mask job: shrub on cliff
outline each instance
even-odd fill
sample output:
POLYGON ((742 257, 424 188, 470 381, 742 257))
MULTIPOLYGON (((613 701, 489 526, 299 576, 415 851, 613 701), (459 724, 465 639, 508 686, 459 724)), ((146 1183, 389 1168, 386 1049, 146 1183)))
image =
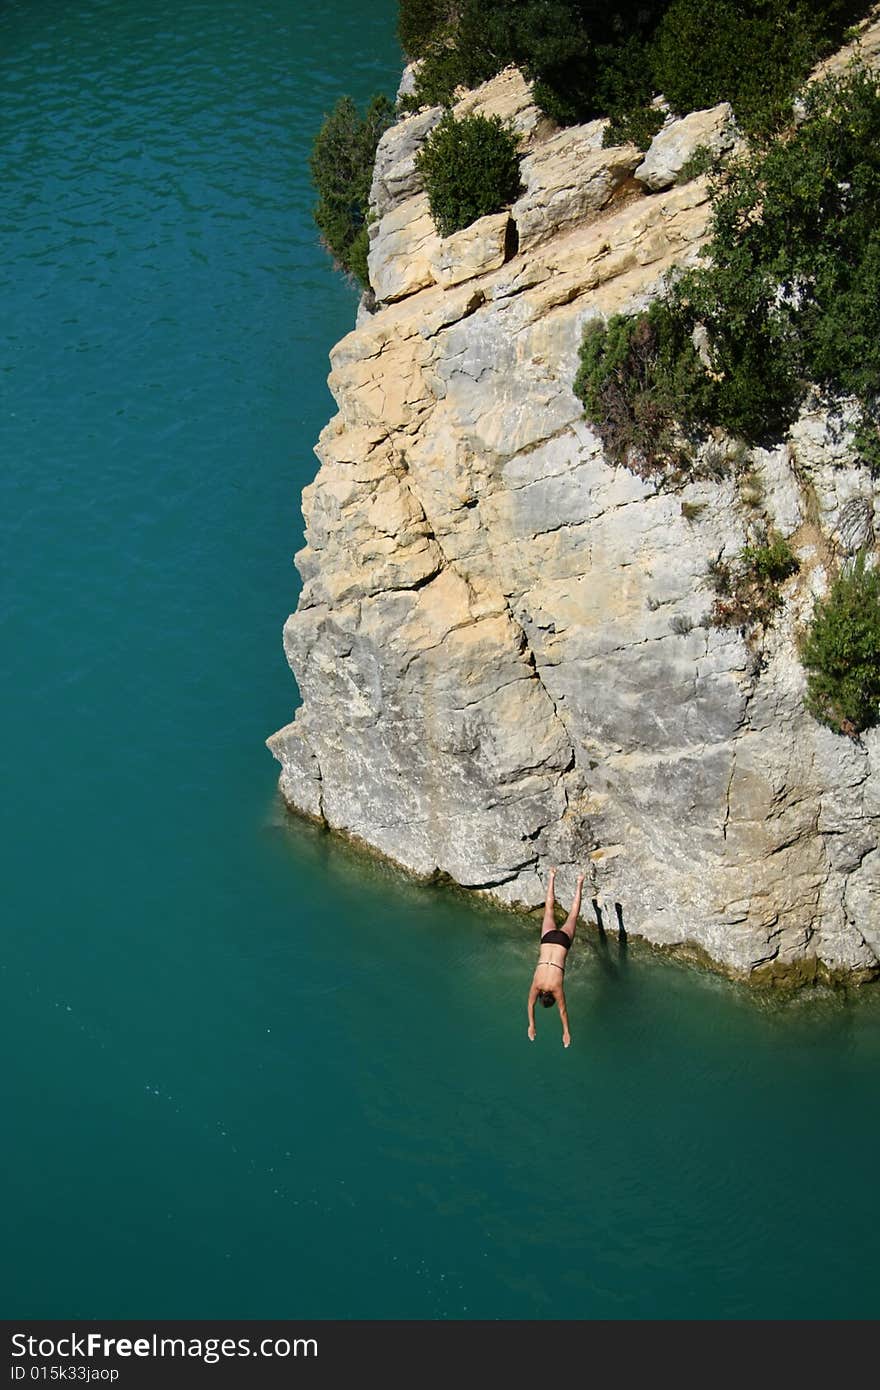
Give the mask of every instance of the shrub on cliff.
POLYGON ((876 399, 868 405, 864 405, 853 430, 853 441, 858 459, 867 466, 873 478, 880 478, 880 412, 876 399))
POLYGON ((744 129, 767 129, 789 105, 792 94, 817 58, 841 40, 845 26, 870 8, 863 0, 686 0, 642 0, 637 4, 600 0, 400 0, 399 30, 407 56, 423 59, 415 101, 425 104, 450 104, 456 85, 474 86, 514 63, 535 83, 535 99, 545 112, 564 125, 603 115, 636 121, 657 90, 663 90, 674 109, 684 112, 729 98, 744 129))
POLYGON ((673 0, 658 27, 652 47, 653 77, 674 111, 681 114, 726 100, 732 104, 741 129, 758 134, 770 130, 790 114, 793 96, 817 60, 843 41, 846 26, 869 10, 865 0, 794 0, 673 0))
POLYGON ((683 277, 672 296, 675 313, 706 326, 718 383, 707 419, 754 441, 779 432, 794 418, 809 381, 831 394, 852 394, 864 400, 876 391, 880 373, 880 338, 876 330, 876 307, 880 297, 880 86, 876 74, 858 69, 844 79, 833 78, 809 87, 804 97, 804 120, 791 137, 774 142, 735 168, 715 202, 707 266, 683 277))
POLYGON ((709 581, 716 595, 710 615, 711 625, 721 627, 753 628, 757 624, 767 626, 782 603, 781 584, 799 569, 799 562, 785 539, 773 533, 764 544, 744 547, 734 561, 714 560, 709 567, 709 581))
POLYGON ((653 49, 654 80, 675 112, 684 113, 730 100, 741 127, 749 130, 770 128, 790 104, 791 95, 809 71, 817 48, 816 6, 792 5, 785 0, 674 0, 659 26, 653 49))
POLYGON ((520 181, 516 135, 498 117, 468 116, 458 121, 448 112, 433 130, 417 158, 417 165, 423 177, 435 225, 442 236, 447 236, 469 225, 479 217, 499 211, 518 195, 520 181))
POLYGON ((453 43, 444 40, 434 44, 418 70, 414 94, 403 99, 403 110, 418 110, 426 106, 451 106, 457 87, 477 86, 493 73, 480 74, 453 43))
POLYGON ((645 104, 652 94, 646 41, 668 0, 644 0, 638 7, 609 6, 600 0, 464 0, 460 3, 430 5, 427 0, 401 0, 401 25, 406 11, 407 52, 424 60, 417 81, 416 101, 425 104, 450 104, 456 85, 475 86, 514 63, 534 82, 537 105, 562 125, 605 114, 613 114, 645 104), (436 16, 432 29, 428 11, 436 16))
POLYGON ((313 215, 325 245, 339 267, 358 280, 363 287, 368 287, 367 256, 368 237, 367 230, 368 202, 377 145, 381 136, 394 120, 394 105, 383 95, 372 99, 362 117, 350 97, 342 97, 319 129, 310 158, 310 167, 318 198, 313 215))
POLYGON ((486 34, 484 41, 490 49, 505 53, 508 62, 516 63, 534 83, 535 99, 540 108, 562 125, 580 120, 589 100, 591 81, 591 42, 575 5, 559 0, 536 3, 532 0, 515 7, 495 2, 485 7, 478 1, 469 7, 464 28, 473 44, 482 28, 486 34))
POLYGON ((405 55, 410 59, 423 59, 437 38, 439 31, 454 19, 457 6, 453 0, 400 0, 398 8, 398 35, 405 55))
POLYGON ((682 323, 660 300, 639 316, 614 315, 607 324, 594 320, 586 326, 574 388, 603 443, 609 461, 625 465, 643 477, 661 477, 679 471, 687 462, 688 452, 682 432, 700 412, 701 403, 712 386, 682 323))
POLYGON ((664 112, 647 104, 634 108, 612 118, 606 127, 603 136, 603 147, 609 148, 631 142, 646 151, 664 122, 664 112))
POLYGON ((624 352, 619 328, 609 324, 605 339, 589 326, 576 388, 613 457, 656 473, 669 461, 674 422, 689 428, 719 427, 744 440, 760 444, 779 437, 794 420, 811 384, 829 397, 854 396, 861 402, 863 423, 856 446, 872 459, 878 452, 871 428, 880 378, 880 337, 876 330, 876 307, 880 300, 880 79, 869 71, 855 70, 844 79, 832 78, 809 88, 803 99, 804 120, 792 134, 760 148, 724 174, 715 194, 711 235, 702 266, 683 275, 667 292, 661 309, 652 310, 645 336, 627 338, 624 352), (694 332, 703 339, 701 354, 710 370, 695 371, 694 332))
POLYGON ((834 582, 826 599, 817 603, 811 625, 802 648, 801 661, 807 672, 807 707, 817 720, 838 732, 852 736, 880 722, 880 572, 866 568, 864 555, 860 555, 853 565, 834 582))

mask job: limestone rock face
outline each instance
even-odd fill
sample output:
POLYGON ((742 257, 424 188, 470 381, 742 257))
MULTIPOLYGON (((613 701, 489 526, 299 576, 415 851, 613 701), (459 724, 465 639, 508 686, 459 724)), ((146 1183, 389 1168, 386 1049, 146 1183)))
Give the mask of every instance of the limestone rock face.
POLYGON ((798 637, 840 559, 875 541, 880 504, 875 481, 851 454, 845 420, 808 408, 779 448, 754 451, 744 469, 667 492, 607 463, 571 387, 586 321, 646 306, 669 270, 698 260, 710 217, 705 179, 653 191, 631 177, 643 157, 635 148, 601 149, 602 123, 555 133, 534 116, 523 79, 507 72, 458 104, 506 110, 524 131, 524 193, 513 207, 443 241, 433 229, 424 194, 393 171, 414 157, 435 113, 421 113, 389 131, 377 169, 370 270, 379 306, 332 350, 330 385, 339 409, 316 446, 321 469, 303 494, 307 544, 297 557, 304 588, 283 640, 303 700, 292 722, 269 740, 289 805, 356 837, 420 875, 442 874, 507 904, 531 908, 541 903, 548 865, 557 864, 563 900, 581 866, 605 921, 677 952, 694 953, 739 978, 811 979, 823 971, 859 980, 877 971, 880 951, 880 732, 854 742, 818 725, 805 714, 798 637), (710 624, 709 563, 754 541, 758 521, 782 531, 802 563, 785 584, 783 610, 759 643, 710 624))
POLYGON ((737 139, 732 109, 726 101, 710 109, 693 112, 682 118, 669 122, 655 136, 642 161, 635 170, 635 177, 653 192, 673 185, 688 161, 698 149, 705 148, 718 157, 733 150, 737 139))
POLYGON ((533 99, 531 85, 516 68, 508 68, 480 87, 463 95, 452 110, 456 119, 475 114, 491 117, 496 116, 505 122, 509 122, 519 134, 522 148, 527 148, 544 131, 553 130, 552 123, 542 116, 533 99))
POLYGON ((395 209, 401 202, 422 190, 422 183, 415 166, 415 158, 431 131, 443 116, 443 107, 437 106, 425 110, 401 121, 389 128, 381 138, 378 145, 370 194, 370 206, 374 215, 381 217, 395 209))
POLYGON ((430 213, 427 195, 420 193, 393 206, 381 220, 379 236, 373 234, 368 254, 368 267, 370 282, 378 299, 388 301, 405 297, 434 283, 430 259, 437 249, 438 237, 430 213))
POLYGON ((507 231, 510 220, 508 212, 480 218, 468 227, 440 241, 432 257, 431 266, 435 282, 445 287, 450 287, 499 267, 505 261, 507 231))
POLYGON ((607 206, 614 194, 632 174, 641 158, 641 152, 632 144, 605 150, 601 145, 605 122, 597 120, 584 125, 564 129, 535 147, 523 160, 521 166, 525 191, 511 210, 519 235, 519 250, 525 251, 571 225, 581 223, 607 206))

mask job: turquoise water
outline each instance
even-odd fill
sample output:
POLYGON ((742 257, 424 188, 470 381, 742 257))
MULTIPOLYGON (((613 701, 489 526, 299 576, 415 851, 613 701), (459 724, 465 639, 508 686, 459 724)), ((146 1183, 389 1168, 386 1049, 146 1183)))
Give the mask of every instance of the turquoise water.
POLYGON ((361 100, 396 83, 394 5, 246 0, 7 0, 0 11, 0 85, 5 163, 2 204, 2 616, 5 712, 3 1031, 7 1050, 2 1312, 11 1317, 863 1317, 877 1314, 880 1242, 872 1209, 880 1122, 874 1093, 880 1055, 880 1000, 823 995, 765 1003, 715 979, 587 938, 575 950, 569 989, 574 1045, 564 1053, 555 1021, 540 1018, 537 1044, 525 1039, 524 999, 534 955, 535 927, 411 883, 283 816, 264 736, 289 719, 296 694, 281 653, 280 628, 298 593, 291 557, 302 541, 298 491, 315 471, 311 445, 332 406, 324 384, 328 347, 352 325, 354 295, 331 271, 310 227, 305 154, 322 114, 344 90, 361 100))

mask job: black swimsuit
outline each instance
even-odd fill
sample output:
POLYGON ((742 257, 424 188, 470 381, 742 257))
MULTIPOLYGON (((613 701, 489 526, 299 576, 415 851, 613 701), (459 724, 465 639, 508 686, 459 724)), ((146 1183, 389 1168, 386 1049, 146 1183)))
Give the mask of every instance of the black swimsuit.
POLYGON ((561 945, 567 950, 571 947, 571 939, 568 934, 559 929, 551 929, 540 938, 540 944, 548 944, 561 945))

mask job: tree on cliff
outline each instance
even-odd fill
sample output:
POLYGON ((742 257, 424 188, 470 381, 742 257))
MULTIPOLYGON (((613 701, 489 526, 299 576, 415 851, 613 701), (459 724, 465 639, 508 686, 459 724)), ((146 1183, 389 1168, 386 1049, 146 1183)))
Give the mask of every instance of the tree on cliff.
POLYGON ((792 95, 815 61, 838 44, 847 26, 870 10, 865 0, 695 0, 502 0, 400 0, 398 29, 407 55, 421 60, 416 99, 423 104, 450 103, 457 85, 474 86, 514 63, 534 82, 537 104, 562 125, 608 115, 624 130, 647 132, 645 109, 655 93, 662 92, 675 111, 684 112, 729 99, 743 129, 768 129, 787 111, 792 95))
POLYGON ((858 67, 845 78, 832 77, 809 87, 803 97, 804 120, 787 137, 760 146, 730 169, 716 190, 711 235, 700 266, 678 277, 663 300, 638 321, 588 325, 576 389, 592 419, 621 438, 623 454, 629 456, 637 423, 638 455, 658 461, 669 454, 670 423, 721 429, 754 444, 777 440, 793 422, 810 387, 818 387, 829 397, 856 397, 862 410, 861 440, 871 448, 871 426, 876 425, 880 359, 876 320, 880 286, 880 78, 858 67), (701 370, 692 338, 695 329, 702 337, 708 361, 701 370))
POLYGON ((853 736, 877 724, 880 717, 880 572, 867 569, 863 553, 850 569, 837 578, 825 600, 818 603, 802 651, 802 662, 807 672, 807 707, 819 721, 837 731, 853 736))
POLYGON ((351 98, 342 97, 319 129, 310 158, 310 167, 318 198, 313 215, 325 244, 338 266, 351 275, 365 288, 369 283, 367 264, 369 195, 377 146, 382 134, 394 121, 394 107, 387 97, 379 95, 373 98, 362 118, 351 98))
POLYGON ((468 226, 480 217, 499 211, 516 198, 521 186, 516 135, 497 116, 489 118, 476 114, 457 120, 448 111, 431 133, 417 159, 417 166, 424 179, 433 220, 441 236, 447 236, 468 226))

